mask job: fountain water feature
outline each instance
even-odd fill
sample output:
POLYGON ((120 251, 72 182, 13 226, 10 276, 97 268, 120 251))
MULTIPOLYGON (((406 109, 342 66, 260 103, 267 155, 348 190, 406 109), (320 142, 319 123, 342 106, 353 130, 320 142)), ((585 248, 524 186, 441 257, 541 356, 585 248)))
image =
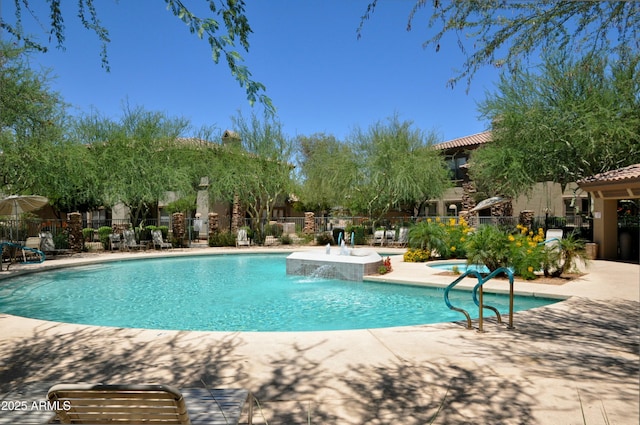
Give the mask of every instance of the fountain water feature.
POLYGON ((325 246, 324 254, 321 250, 295 252, 289 255, 286 260, 286 273, 291 275, 314 276, 319 269, 327 270, 327 265, 331 267, 332 274, 331 277, 337 279, 356 281, 362 281, 365 275, 376 274, 382 262, 382 257, 373 250, 358 248, 347 248, 345 240, 341 239, 340 243, 340 247, 337 253, 332 251, 330 245, 325 246))

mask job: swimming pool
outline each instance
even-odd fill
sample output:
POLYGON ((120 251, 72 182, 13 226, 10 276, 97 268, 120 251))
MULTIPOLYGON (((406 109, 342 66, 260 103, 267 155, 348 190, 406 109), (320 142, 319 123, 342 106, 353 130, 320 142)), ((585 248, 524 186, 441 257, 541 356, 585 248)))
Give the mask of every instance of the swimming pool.
POLYGON ((486 266, 482 265, 469 265, 464 261, 459 261, 455 262, 430 263, 426 263, 428 267, 440 270, 447 271, 454 271, 455 267, 456 271, 462 274, 469 270, 476 270, 481 273, 489 273, 490 271, 486 266))
MULTIPOLYGON (((180 257, 123 261, 37 273, 0 281, 0 312, 51 321, 118 327, 176 330, 230 331, 309 331, 377 328, 436 323, 462 320, 461 314, 445 307, 442 289, 367 282, 354 282, 285 275, 286 254, 240 254, 180 257)), ((467 291, 451 291, 452 303, 473 313, 478 311, 467 291)), ((558 300, 527 297, 516 297, 515 308, 521 310, 549 304, 558 300)), ((496 306, 502 312, 508 312, 507 296, 485 294, 485 303, 496 306)))

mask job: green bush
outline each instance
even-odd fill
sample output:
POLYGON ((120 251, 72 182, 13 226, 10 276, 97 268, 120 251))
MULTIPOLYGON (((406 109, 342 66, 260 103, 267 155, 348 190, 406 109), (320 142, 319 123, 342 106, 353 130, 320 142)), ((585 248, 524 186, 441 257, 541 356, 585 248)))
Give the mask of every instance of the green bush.
POLYGON ((317 235, 316 236, 316 244, 319 245, 323 246, 327 244, 333 244, 335 243, 333 237, 330 232, 324 232, 317 235))
POLYGON ((483 225, 469 235, 466 247, 467 255, 467 264, 479 265, 485 265, 491 272, 501 267, 507 267, 509 264, 510 250, 508 234, 495 226, 487 225, 483 225))
POLYGON ((405 262, 427 262, 430 258, 430 252, 426 250, 418 248, 409 248, 404 254, 403 258, 405 262))
POLYGON ((84 241, 88 242, 92 242, 94 237, 95 229, 91 228, 83 228, 82 231, 84 241))
POLYGON ((208 244, 211 247, 215 247, 236 246, 236 237, 233 233, 229 232, 221 232, 217 231, 219 232, 214 232, 209 235, 208 244))
POLYGON ((112 228, 109 226, 103 226, 98 229, 98 233, 99 239, 102 244, 104 249, 107 250, 109 249, 109 236, 112 232, 112 228))
POLYGON ((289 234, 283 234, 280 238, 281 243, 284 245, 288 245, 292 244, 292 240, 289 234))
POLYGON ((166 240, 168 239, 169 227, 167 226, 158 226, 153 230, 160 230, 162 234, 163 239, 166 240))
POLYGON ((350 244, 351 240, 351 233, 354 233, 354 245, 366 245, 365 228, 362 226, 349 226, 346 230, 347 239, 350 244))

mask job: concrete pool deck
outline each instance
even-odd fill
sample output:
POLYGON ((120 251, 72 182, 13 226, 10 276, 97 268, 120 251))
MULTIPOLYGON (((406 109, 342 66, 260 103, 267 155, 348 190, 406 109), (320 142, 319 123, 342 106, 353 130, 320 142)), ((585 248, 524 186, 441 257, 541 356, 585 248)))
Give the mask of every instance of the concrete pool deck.
MULTIPOLYGON (((147 383, 154 382, 183 387, 244 387, 253 393, 261 405, 254 411, 254 423, 285 424, 424 424, 428 423, 445 424, 637 424, 640 417, 640 265, 593 260, 584 276, 562 285, 516 282, 516 291, 569 299, 544 307, 515 314, 514 331, 486 320, 484 333, 466 329, 461 322, 419 326, 348 331, 268 333, 190 332, 108 328, 49 322, 0 314, 0 401, 60 382, 147 383)), ((0 278, 29 270, 108 260, 165 256, 239 252, 231 249, 192 249, 186 251, 129 253, 112 253, 56 259, 37 265, 16 265, 0 273, 0 278)), ((417 263, 402 263, 401 257, 391 256, 394 272, 371 279, 418 284, 446 285, 454 279, 417 263)), ((507 290, 505 281, 486 284, 496 290, 507 290)), ((279 252, 274 248, 238 250, 242 252, 279 252)), ((402 252, 383 248, 384 253, 402 252)))

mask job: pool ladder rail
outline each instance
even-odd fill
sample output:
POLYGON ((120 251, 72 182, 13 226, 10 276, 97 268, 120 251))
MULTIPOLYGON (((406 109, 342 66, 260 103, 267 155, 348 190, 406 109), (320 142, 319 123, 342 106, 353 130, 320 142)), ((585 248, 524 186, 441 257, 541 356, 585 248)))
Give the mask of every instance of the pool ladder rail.
POLYGON ((478 331, 483 333, 483 309, 491 309, 496 315, 498 324, 502 324, 502 318, 497 308, 489 305, 484 305, 483 300, 483 287, 484 283, 501 274, 505 274, 508 278, 510 287, 509 294, 509 321, 506 329, 514 329, 513 322, 514 300, 514 277, 512 271, 506 268, 500 267, 484 277, 476 270, 468 270, 447 286, 444 292, 444 299, 446 304, 449 309, 463 313, 467 321, 467 329, 472 329, 472 322, 469 313, 464 309, 453 306, 449 299, 449 291, 466 277, 470 276, 474 276, 478 279, 478 283, 474 287, 472 293, 473 301, 479 308, 478 331))

